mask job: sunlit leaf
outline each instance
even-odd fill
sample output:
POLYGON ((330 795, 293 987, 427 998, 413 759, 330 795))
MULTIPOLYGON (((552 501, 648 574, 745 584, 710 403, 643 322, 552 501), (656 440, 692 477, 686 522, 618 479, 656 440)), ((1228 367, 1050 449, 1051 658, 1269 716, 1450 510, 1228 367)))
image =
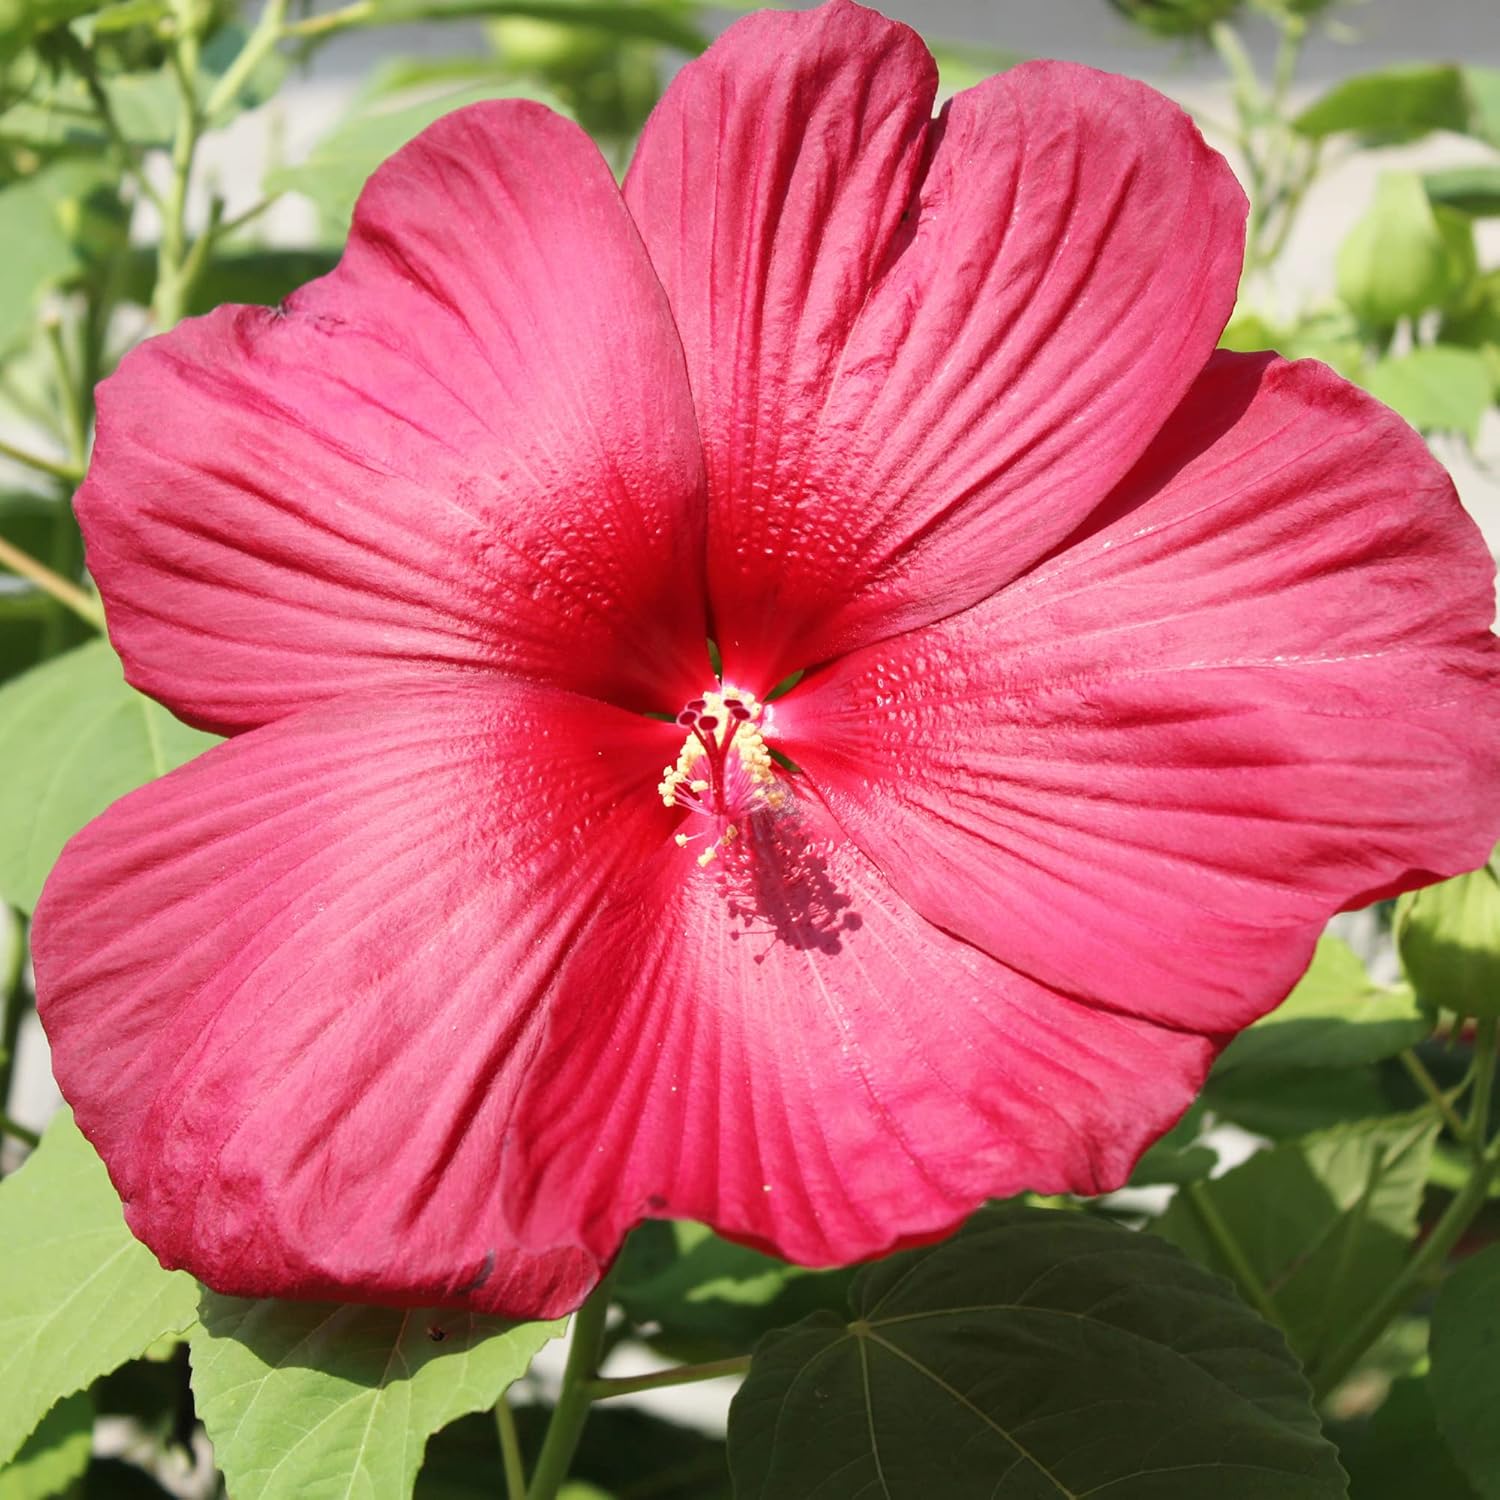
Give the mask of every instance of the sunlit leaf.
POLYGON ((1408 986, 1387 988, 1374 983, 1355 953, 1338 938, 1321 938, 1309 969, 1280 1007, 1237 1036, 1215 1066, 1220 1076, 1245 1067, 1348 1067, 1389 1057, 1422 1039, 1432 1028, 1408 986))
POLYGON ((1500 856, 1499 852, 1477 870, 1403 896, 1397 907, 1396 929, 1398 948, 1405 968, 1424 1004, 1474 1017, 1500 1015, 1500 856))
POLYGON ((9 1459, 53 1404, 142 1352, 162 1335, 184 1330, 195 1321, 198 1286, 182 1272, 167 1272, 128 1231, 117 1196, 98 1157, 65 1113, 51 1123, 39 1148, 19 1170, 0 1183, 0 1242, 5 1252, 5 1273, 0 1278, 0 1463, 9 1459))
POLYGON ((1329 1342, 1338 1338, 1399 1270, 1413 1236, 1439 1122, 1431 1111, 1344 1127, 1258 1153, 1228 1173, 1177 1197, 1156 1227, 1200 1263, 1230 1276, 1235 1270, 1216 1229, 1221 1225, 1243 1254, 1273 1303, 1293 1348, 1309 1366, 1329 1342))
POLYGON ((1381 361, 1369 370, 1363 383, 1373 396, 1392 407, 1420 431, 1456 431, 1476 440, 1480 423, 1491 402, 1492 383, 1489 368, 1482 354, 1474 350, 1436 344, 1381 361))
POLYGON ((105 641, 97 641, 55 658, 0 687, 0 811, 0 897, 26 911, 34 905, 45 878, 66 840, 122 795, 180 765, 213 743, 213 737, 182 725, 165 710, 125 685, 117 656, 105 641))
POLYGON ((1476 217, 1500 215, 1500 165, 1481 164, 1426 173, 1422 181, 1430 200, 1476 217))
POLYGON ((1319 138, 1341 132, 1354 132, 1383 141, 1411 140, 1434 130, 1467 131, 1474 113, 1462 70, 1453 65, 1418 63, 1395 66, 1341 81, 1302 112, 1291 123, 1304 136, 1319 138))
POLYGON ((86 1470, 90 1460, 94 1418, 93 1406, 87 1392, 78 1392, 60 1401, 46 1415, 7 1465, 0 1466, 0 1500, 43 1500, 67 1491, 86 1470))
POLYGON ((462 1415, 492 1407, 503 1391, 526 1371, 537 1350, 564 1330, 563 1321, 512 1325, 495 1318, 446 1310, 395 1310, 376 1307, 246 1300, 203 1293, 200 1324, 190 1336, 195 1402, 234 1500, 307 1500, 358 1495, 364 1500, 406 1500, 412 1490, 429 1435, 462 1415))

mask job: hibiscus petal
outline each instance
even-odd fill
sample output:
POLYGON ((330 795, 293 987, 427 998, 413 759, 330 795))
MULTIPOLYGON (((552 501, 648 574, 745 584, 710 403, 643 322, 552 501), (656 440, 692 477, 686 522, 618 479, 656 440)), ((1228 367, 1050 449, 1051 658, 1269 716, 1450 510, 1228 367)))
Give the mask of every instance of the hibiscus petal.
POLYGON ((1218 1033, 1242 1026, 1283 997, 1332 911, 1480 864, 1500 830, 1500 717, 1491 560, 1444 474, 1406 424, 1318 364, 1221 354, 1096 523, 1022 581, 962 616, 859 653, 806 682, 777 708, 786 750, 815 782, 838 820, 924 915, 1040 980, 1125 1012, 1218 1033))
POLYGON ((1019 574, 1064 538, 1128 471, 1204 365, 1233 306, 1243 246, 1244 199, 1229 170, 1177 107, 1144 85, 1069 64, 1027 64, 954 98, 936 124, 927 119, 936 81, 931 61, 913 32, 839 0, 804 15, 762 14, 741 22, 676 78, 645 130, 625 191, 682 331, 707 459, 710 491, 710 583, 716 635, 732 675, 767 687, 786 672, 966 607, 1019 574))
POLYGON ((580 1238, 601 1260, 640 1217, 687 1217, 802 1264, 844 1263, 946 1232, 986 1199, 1029 1189, 1093 1193, 1120 1186, 1143 1148, 1178 1117, 1199 1085, 1216 1048, 1205 1037, 1096 1010, 1039 985, 923 921, 816 807, 759 815, 707 872, 671 845, 643 872, 640 898, 616 899, 570 957, 517 1113, 525 1128, 507 1162, 507 1193, 522 1241, 542 1246, 580 1238))
POLYGON ((224 731, 265 723, 304 705, 436 663, 497 665, 634 705, 673 711, 700 687, 706 668, 702 606, 702 465, 680 347, 661 291, 609 171, 584 133, 539 105, 514 101, 478 105, 447 116, 379 169, 362 195, 341 266, 276 309, 222 308, 141 346, 101 388, 98 450, 78 503, 89 555, 130 680, 193 722, 224 731))
POLYGON ((351 696, 236 739, 117 804, 67 846, 35 915, 37 993, 59 1083, 120 1190, 132 1229, 164 1259, 227 1293, 455 1305, 516 1316, 552 1315, 576 1305, 598 1275, 598 1260, 565 1237, 534 1255, 517 1252, 499 1193, 501 1166, 513 1143, 515 1094, 539 1043, 543 1001, 561 959, 605 889, 673 824, 653 786, 674 735, 671 727, 565 694, 462 673, 425 687, 351 696))

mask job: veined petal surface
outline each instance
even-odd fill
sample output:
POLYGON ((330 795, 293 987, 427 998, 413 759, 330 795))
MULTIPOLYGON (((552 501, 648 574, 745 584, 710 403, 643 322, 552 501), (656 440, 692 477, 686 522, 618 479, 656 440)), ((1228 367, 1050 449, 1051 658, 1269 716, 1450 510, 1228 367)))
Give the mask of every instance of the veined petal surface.
POLYGON ((340 267, 275 310, 226 307, 140 346, 101 389, 98 448, 78 504, 89 556, 130 681, 192 722, 223 732, 261 724, 327 697, 446 665, 491 665, 641 707, 673 711, 703 678, 702 464, 681 351, 663 295, 607 167, 579 128, 534 103, 482 103, 444 118, 381 167, 364 190, 340 267))
POLYGON ((936 71, 915 33, 844 0, 799 15, 765 13, 743 20, 675 79, 646 127, 625 190, 682 332, 709 472, 711 612, 728 672, 763 682, 972 604, 1035 563, 1075 528, 1132 466, 1209 357, 1233 305, 1243 247, 1244 198, 1227 166, 1177 107, 1144 85, 1070 64, 1027 64, 958 96, 930 121, 936 71))
POLYGON ((606 893, 673 824, 655 791, 667 726, 568 694, 476 674, 446 673, 426 685, 349 696, 235 739, 118 803, 67 846, 35 915, 38 999, 59 1083, 121 1193, 132 1229, 164 1259, 228 1293, 417 1304, 448 1303, 514 1316, 555 1315, 579 1303, 599 1268, 574 1238, 519 1256, 509 1235, 499 1183, 518 1128, 514 1101, 539 1044, 556 969, 606 893))
POLYGON ((522 1241, 540 1247, 578 1237, 601 1259, 640 1217, 687 1217, 805 1265, 841 1264, 949 1231, 984 1200, 1024 1190, 1098 1192, 1121 1185, 1141 1151, 1185 1109, 1217 1049, 1201 1035, 1097 1010, 1046 988, 923 921, 815 804, 804 803, 758 814, 708 870, 671 845, 644 868, 638 898, 612 901, 586 942, 572 949, 519 1107, 525 1134, 506 1161, 506 1190, 522 1241))
POLYGON ((1169 425, 1093 525, 1033 572, 971 612, 851 656, 805 682, 778 707, 784 748, 806 770, 840 823, 925 916, 1043 982, 1121 1012, 1227 1034, 1279 1001, 1304 966, 1321 925, 1334 910, 1475 866, 1500 832, 1500 668, 1492 635, 1493 564, 1445 475, 1405 423, 1320 365, 1229 354, 1217 356, 1169 425))
POLYGON ((921 920, 813 802, 755 813, 721 860, 705 869, 670 837, 679 823, 654 789, 672 727, 550 690, 456 674, 433 687, 350 696, 240 737, 118 804, 69 845, 36 914, 38 988, 58 1078, 121 1191, 132 1228, 164 1259, 231 1293, 474 1307, 507 1315, 552 1315, 577 1303, 641 1217, 690 1217, 808 1264, 846 1261, 949 1229, 984 1199, 1025 1188, 1094 1191, 1119 1185, 1142 1147, 1184 1108, 1215 1050, 1204 1037, 1089 1008, 1051 991, 921 920))

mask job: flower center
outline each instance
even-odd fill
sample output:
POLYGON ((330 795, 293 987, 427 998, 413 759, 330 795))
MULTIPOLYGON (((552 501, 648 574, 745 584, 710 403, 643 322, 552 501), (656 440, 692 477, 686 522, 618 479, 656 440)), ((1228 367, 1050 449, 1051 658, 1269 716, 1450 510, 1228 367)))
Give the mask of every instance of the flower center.
POLYGON ((666 806, 681 808, 709 824, 695 833, 679 832, 674 838, 680 848, 707 837, 712 840, 696 859, 701 868, 712 862, 724 847, 742 836, 744 820, 756 811, 782 807, 786 794, 778 783, 765 737, 771 728, 766 708, 752 695, 727 686, 690 701, 676 718, 688 732, 675 765, 666 767, 658 789, 666 806))

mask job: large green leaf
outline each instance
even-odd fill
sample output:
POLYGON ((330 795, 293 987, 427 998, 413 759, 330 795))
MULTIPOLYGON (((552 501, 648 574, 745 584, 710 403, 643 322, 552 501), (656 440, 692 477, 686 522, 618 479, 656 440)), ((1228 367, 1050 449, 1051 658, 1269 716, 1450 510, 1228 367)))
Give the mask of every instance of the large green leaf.
POLYGON ((1444 1283, 1439 1293, 1432 1318, 1430 1386, 1439 1427, 1459 1464, 1485 1500, 1500 1496, 1500 1309, 1500 1246, 1492 1246, 1466 1260, 1444 1283))
POLYGON ((1347 131, 1388 139, 1412 139, 1435 129, 1464 131, 1471 115, 1460 68, 1451 65, 1418 63, 1393 67, 1342 81, 1300 113, 1292 124, 1301 134, 1316 138, 1347 131))
POLYGON ((117 657, 105 641, 96 641, 56 658, 0 686, 0 763, 6 770, 0 781, 0 897, 27 911, 34 905, 45 878, 66 840, 122 795, 180 765, 214 743, 213 737, 182 725, 165 710, 125 685, 117 657))
POLYGON ((358 195, 368 177, 385 159, 442 116, 470 104, 496 98, 537 98, 537 92, 517 85, 513 79, 497 70, 491 77, 433 91, 431 87, 387 89, 379 78, 340 124, 316 146, 305 162, 270 173, 264 184, 266 192, 296 191, 311 199, 319 211, 321 227, 330 238, 343 239, 358 195))
POLYGON ((1227 1285, 1159 1241, 1074 1212, 1013 1209, 984 1216, 977 1227, 943 1245, 891 1257, 860 1274, 850 1322, 823 1313, 764 1339, 730 1412, 730 1460, 738 1500, 932 1500, 1040 1500, 1106 1494, 1113 1500, 1331 1500, 1346 1493, 1333 1448, 1322 1439, 1305 1384, 1280 1335, 1249 1311, 1227 1285))
POLYGON ((78 1392, 61 1401, 49 1411, 8 1464, 0 1465, 0 1500, 43 1500, 67 1490, 86 1470, 90 1461, 94 1416, 93 1406, 87 1392, 78 1392))
POLYGON ((1321 938, 1310 967, 1282 1005, 1238 1036, 1221 1057, 1216 1068, 1220 1076, 1247 1067, 1309 1068, 1350 1067, 1386 1058, 1421 1040, 1432 1028, 1408 986, 1388 988, 1376 984, 1348 945, 1333 937, 1321 938))
POLYGON ((633 1323, 656 1326, 649 1342, 659 1349, 687 1362, 740 1355, 771 1329, 787 1325, 816 1310, 845 1307, 852 1271, 813 1272, 722 1239, 699 1223, 648 1221, 633 1232, 614 1284, 616 1297, 633 1323))
POLYGON ((1454 431, 1476 440, 1481 420, 1491 404, 1492 383, 1489 368, 1483 356, 1472 349, 1434 345, 1381 361, 1369 371, 1363 382, 1372 395, 1390 406, 1421 431, 1454 431))
POLYGON ((1238 1248, 1271 1301, 1294 1349, 1310 1366, 1399 1271, 1415 1231, 1429 1161, 1440 1123, 1431 1111, 1341 1128, 1259 1153, 1225 1175, 1182 1192, 1157 1223, 1157 1230, 1202 1264, 1232 1276, 1236 1270, 1220 1236, 1223 1231, 1238 1248))
POLYGON ((524 1374, 537 1350, 563 1330, 563 1322, 514 1325, 469 1313, 235 1299, 204 1292, 199 1323, 191 1335, 194 1398, 234 1500, 334 1500, 358 1494, 364 1500, 405 1500, 412 1491, 429 1435, 466 1413, 490 1408, 509 1385, 524 1374))
POLYGON ((5 1253, 5 1274, 0 1279, 0 1463, 9 1459, 52 1405, 132 1358, 164 1335, 182 1331, 196 1320, 197 1285, 185 1274, 164 1271, 149 1251, 132 1237, 125 1224, 120 1203, 96 1154, 65 1113, 51 1123, 39 1148, 17 1172, 0 1183, 0 1243, 5 1253))

